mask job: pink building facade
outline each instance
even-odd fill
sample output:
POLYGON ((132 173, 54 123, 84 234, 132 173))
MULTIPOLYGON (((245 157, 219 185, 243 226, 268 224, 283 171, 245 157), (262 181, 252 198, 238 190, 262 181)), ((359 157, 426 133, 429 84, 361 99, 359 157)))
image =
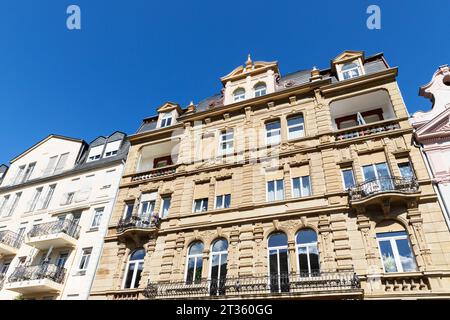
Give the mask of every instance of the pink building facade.
POLYGON ((450 69, 448 64, 440 67, 434 74, 431 81, 420 88, 419 95, 429 99, 432 103, 431 110, 425 112, 419 111, 414 114, 411 119, 411 123, 415 129, 415 145, 421 149, 431 175, 443 210, 446 214, 447 223, 450 225, 450 69))

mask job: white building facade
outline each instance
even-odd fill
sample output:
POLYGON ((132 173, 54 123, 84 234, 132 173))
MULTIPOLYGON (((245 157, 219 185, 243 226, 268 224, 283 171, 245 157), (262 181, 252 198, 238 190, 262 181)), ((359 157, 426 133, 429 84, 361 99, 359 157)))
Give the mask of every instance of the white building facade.
POLYGON ((103 247, 103 241, 114 204, 129 145, 125 134, 116 132, 108 137, 99 137, 89 144, 81 140, 61 136, 51 135, 13 159, 0 184, 0 299, 87 299, 103 247))

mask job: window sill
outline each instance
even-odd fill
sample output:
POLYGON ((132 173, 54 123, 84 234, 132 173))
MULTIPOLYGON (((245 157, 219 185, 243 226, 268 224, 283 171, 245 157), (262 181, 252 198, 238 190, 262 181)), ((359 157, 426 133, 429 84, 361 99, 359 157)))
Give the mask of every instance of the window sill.
POLYGON ((91 227, 90 229, 85 232, 95 232, 99 231, 99 227, 91 227))

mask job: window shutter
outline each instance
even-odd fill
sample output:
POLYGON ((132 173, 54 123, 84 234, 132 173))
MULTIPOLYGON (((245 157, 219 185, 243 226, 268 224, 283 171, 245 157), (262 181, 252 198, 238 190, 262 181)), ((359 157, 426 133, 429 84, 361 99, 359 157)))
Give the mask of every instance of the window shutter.
POLYGON ((208 183, 196 184, 194 190, 194 200, 197 199, 208 198, 209 194, 209 181, 208 183))
POLYGON ((232 184, 232 180, 231 178, 227 178, 229 179, 219 180, 216 183, 216 195, 220 195, 231 194, 232 184))
POLYGON ((360 167, 361 166, 363 166, 373 164, 386 162, 386 158, 384 152, 377 152, 375 153, 370 154, 366 154, 359 156, 360 167))
POLYGON ((279 180, 284 178, 284 174, 282 170, 268 170, 270 171, 266 171, 265 176, 266 181, 279 180))
POLYGON ((309 165, 303 165, 301 166, 291 167, 291 178, 301 177, 310 175, 309 170, 309 165))
POLYGON ((109 152, 115 151, 119 149, 121 142, 121 140, 117 140, 119 141, 114 141, 107 144, 105 151, 105 154, 109 152))
POLYGON ((148 193, 143 193, 141 197, 140 202, 152 201, 156 200, 157 192, 150 192, 148 193))

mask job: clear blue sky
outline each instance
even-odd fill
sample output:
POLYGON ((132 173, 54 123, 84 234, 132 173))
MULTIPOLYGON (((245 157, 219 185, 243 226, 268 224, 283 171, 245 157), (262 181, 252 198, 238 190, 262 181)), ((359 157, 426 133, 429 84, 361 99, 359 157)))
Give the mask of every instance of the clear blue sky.
POLYGON ((366 56, 383 51, 390 65, 399 67, 399 84, 410 112, 431 107, 429 102, 418 95, 418 87, 428 82, 438 66, 450 62, 449 20, 450 0, 416 1, 397 0, 393 1, 261 1, 158 1, 138 0, 122 1, 100 0, 0 0, 0 98, 1 116, 0 163, 5 163, 50 133, 82 138, 89 142, 99 135, 107 135, 116 130, 134 133, 143 118, 154 114, 155 108, 167 100, 177 102, 184 106, 191 100, 198 101, 221 90, 219 78, 244 62, 249 52, 255 60, 279 60, 280 71, 284 74, 316 65, 320 68, 328 68, 330 59, 346 49, 366 51, 366 56), (82 31, 69 31, 66 27, 66 8, 71 4, 80 5, 82 13, 82 31), (371 4, 379 4, 382 12, 382 30, 370 30, 366 28, 366 8, 371 4))

